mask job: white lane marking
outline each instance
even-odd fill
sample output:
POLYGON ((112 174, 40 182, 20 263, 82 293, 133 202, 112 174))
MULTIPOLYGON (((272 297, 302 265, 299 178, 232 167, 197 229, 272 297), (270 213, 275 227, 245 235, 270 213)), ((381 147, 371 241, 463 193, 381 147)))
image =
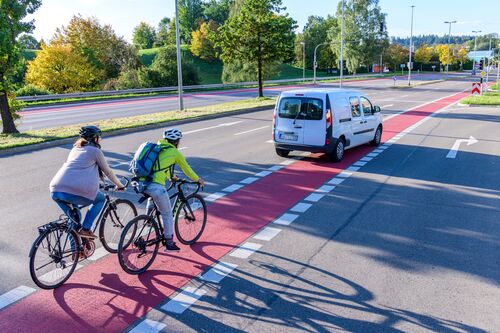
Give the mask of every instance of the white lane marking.
POLYGON ((250 130, 242 132, 236 133, 233 135, 237 136, 253 132, 268 128, 271 126, 267 125, 265 126, 264 126, 250 130))
POLYGON ((217 192, 205 197, 205 201, 207 201, 212 202, 217 200, 225 196, 226 194, 227 193, 217 192))
POLYGON ((255 175, 255 176, 260 177, 264 177, 272 173, 271 171, 262 171, 256 174, 255 175))
POLYGON ((110 163, 110 167, 114 168, 118 167, 122 165, 127 165, 131 163, 129 162, 117 162, 119 163, 111 164, 110 163))
POLYGON ((359 161, 355 163, 352 165, 361 167, 367 164, 367 162, 365 162, 359 161))
POLYGON ((184 135, 189 134, 195 133, 208 130, 217 128, 231 126, 240 123, 244 121, 235 121, 237 122, 225 123, 221 124, 204 128, 188 131, 183 132, 184 135))
POLYGON ((306 201, 317 202, 323 198, 325 194, 315 193, 311 193, 309 196, 304 199, 306 201))
POLYGON ((187 149, 189 149, 189 147, 182 147, 177 149, 179 150, 179 151, 187 149))
POLYGON ((244 188, 244 185, 234 184, 232 185, 227 187, 222 190, 222 191, 226 192, 230 192, 230 193, 238 190, 242 188, 243 186, 244 188))
POLYGON ((375 151, 367 155, 366 156, 366 157, 370 157, 373 158, 378 156, 379 154, 379 152, 375 152, 375 151))
POLYGON ((343 178, 347 178, 353 175, 353 173, 348 171, 343 171, 340 173, 335 177, 343 178))
POLYGON ((142 321, 136 326, 131 330, 130 329, 129 333, 155 333, 159 332, 164 329, 167 325, 163 323, 155 321, 149 319, 145 319, 142 321))
POLYGON ((242 245, 238 246, 229 256, 245 259, 252 255, 255 252, 263 246, 260 244, 249 242, 247 242, 242 245))
POLYGON ((399 96, 402 98, 410 96, 408 94, 407 95, 403 95, 399 96))
POLYGON ((381 153, 386 149, 382 149, 379 148, 375 150, 374 149, 373 153, 377 153, 377 154, 381 153))
POLYGON ((338 185, 342 183, 345 179, 346 178, 335 178, 337 177, 333 178, 329 181, 328 180, 327 184, 334 185, 338 185))
POLYGON ((238 265, 230 263, 224 262, 219 262, 213 267, 208 271, 201 276, 200 279, 207 282, 218 283, 225 277, 231 273, 232 271, 238 267, 238 265))
POLYGON ((276 220, 274 222, 275 224, 284 225, 289 225, 299 217, 299 215, 295 214, 286 213, 284 214, 276 220))
POLYGON ((478 140, 472 136, 470 136, 469 139, 460 139, 456 140, 453 146, 448 153, 446 157, 446 158, 450 158, 452 159, 456 158, 457 154, 461 144, 463 143, 467 143, 467 146, 469 146, 478 142, 478 140))
POLYGON ((316 190, 316 192, 321 193, 327 193, 331 192, 334 188, 335 190, 335 186, 325 185, 322 186, 316 190))
POLYGON ((254 177, 249 177, 245 179, 240 182, 240 183, 245 184, 250 184, 258 180, 260 178, 254 177))
MULTIPOLYGON (((65 268, 61 270, 62 269, 55 269, 46 273, 39 277, 39 281, 40 280, 45 283, 51 283, 56 281, 60 279, 67 274, 67 273, 71 268, 71 266, 69 266, 65 268)), ((75 266, 75 271, 83 267, 83 265, 79 264, 77 264, 76 268, 75 266)))
POLYGON ((2 309, 19 300, 29 295, 35 291, 37 290, 35 289, 30 287, 24 286, 20 286, 7 292, 1 295, 0 296, 0 309, 2 309))
POLYGON ((360 169, 359 167, 351 166, 347 168, 347 170, 355 172, 359 170, 360 169))
POLYGON ((390 145, 384 143, 383 145, 378 148, 379 149, 384 150, 388 148, 389 148, 390 145))
POLYGON ((87 258, 88 260, 92 261, 96 261, 105 256, 109 254, 111 254, 103 247, 99 247, 101 248, 96 249, 94 253, 91 257, 87 258))
POLYGON ((267 143, 274 143, 274 140, 269 140, 267 141, 265 142, 267 143))
POLYGON ((166 304, 160 308, 163 310, 172 313, 181 314, 193 304, 201 297, 206 294, 205 290, 198 288, 190 287, 186 287, 182 292, 177 295, 166 304))
POLYGON ((388 105, 381 106, 381 108, 391 107, 395 104, 386 104, 388 105))
POLYGON ((363 162, 368 162, 372 160, 374 158, 366 156, 361 159, 359 160, 363 162))
POLYGON ((302 213, 308 210, 312 205, 313 204, 303 203, 302 202, 295 205, 295 206, 290 209, 290 211, 294 212, 298 212, 302 213))
POLYGON ((282 165, 276 165, 274 166, 273 166, 269 168, 268 169, 268 170, 273 171, 278 171, 283 168, 285 167, 282 165))
POLYGON ((294 159, 290 159, 280 162, 280 165, 284 165, 285 166, 290 165, 296 162, 296 160, 294 159))
POLYGON ((282 231, 282 229, 270 227, 266 227, 259 232, 259 233, 254 236, 255 239, 265 241, 269 241, 282 231))

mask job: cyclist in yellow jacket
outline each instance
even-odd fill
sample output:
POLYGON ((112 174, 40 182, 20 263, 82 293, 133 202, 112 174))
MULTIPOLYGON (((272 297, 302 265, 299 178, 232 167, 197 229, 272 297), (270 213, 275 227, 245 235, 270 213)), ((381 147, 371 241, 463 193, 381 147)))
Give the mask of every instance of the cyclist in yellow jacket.
MULTIPOLYGON (((184 157, 177 148, 182 137, 182 132, 177 129, 166 129, 163 136, 165 138, 160 140, 157 143, 163 147, 158 157, 159 161, 159 171, 154 173, 151 182, 144 191, 147 194, 153 199, 161 214, 165 230, 166 246, 166 251, 179 251, 180 249, 173 240, 173 215, 169 195, 166 189, 167 180, 171 179, 174 175, 172 171, 175 164, 178 164, 185 175, 193 181, 198 181, 204 187, 204 180, 199 177, 191 168, 184 157)), ((148 205, 147 209, 149 209, 151 203, 148 199, 148 205)))

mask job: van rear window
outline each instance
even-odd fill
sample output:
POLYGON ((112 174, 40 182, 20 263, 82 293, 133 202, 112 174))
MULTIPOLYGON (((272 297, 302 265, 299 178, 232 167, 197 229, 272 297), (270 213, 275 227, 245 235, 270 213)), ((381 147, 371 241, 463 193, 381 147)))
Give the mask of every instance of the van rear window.
POLYGON ((288 97, 281 99, 279 107, 279 116, 280 118, 314 120, 319 120, 323 119, 323 101, 319 99, 307 98, 288 97), (300 111, 302 114, 298 115, 300 111))

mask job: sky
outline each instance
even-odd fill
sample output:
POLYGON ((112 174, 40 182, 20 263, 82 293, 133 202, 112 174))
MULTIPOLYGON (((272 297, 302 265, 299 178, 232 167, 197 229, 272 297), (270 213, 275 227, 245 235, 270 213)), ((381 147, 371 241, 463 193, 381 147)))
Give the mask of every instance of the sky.
MULTIPOLYGON (((448 33, 448 26, 443 21, 458 21, 452 27, 452 35, 470 35, 473 30, 481 30, 483 34, 492 33, 500 33, 500 1, 494 0, 485 0, 476 2, 463 0, 379 0, 383 12, 387 14, 387 28, 390 36, 406 37, 410 35, 411 15, 411 5, 415 5, 414 16, 413 35, 432 34, 443 35, 448 33)), ((35 19, 35 27, 34 34, 37 39, 49 40, 53 35, 56 28, 67 24, 73 15, 78 13, 85 17, 94 16, 103 24, 110 24, 118 35, 131 42, 134 27, 144 21, 156 27, 161 18, 174 16, 174 0, 42 0, 42 4, 35 14, 29 16, 28 19, 35 19)), ((339 0, 283 0, 283 5, 287 7, 287 11, 297 22, 299 26, 298 31, 301 31, 309 15, 324 16, 335 13, 339 0)))

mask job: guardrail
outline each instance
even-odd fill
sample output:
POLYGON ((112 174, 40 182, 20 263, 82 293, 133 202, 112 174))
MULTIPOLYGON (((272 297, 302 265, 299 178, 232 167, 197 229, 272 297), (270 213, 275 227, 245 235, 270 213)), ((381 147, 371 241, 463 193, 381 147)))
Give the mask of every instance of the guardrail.
MULTIPOLYGON (((74 98, 109 96, 118 95, 147 93, 162 92, 177 91, 178 87, 176 85, 171 87, 146 88, 138 89, 116 90, 86 92, 48 95, 24 96, 17 97, 16 99, 22 101, 39 101, 54 100, 74 98)), ((184 91, 192 90, 213 89, 222 89, 252 85, 258 85, 257 81, 253 82, 244 82, 225 84, 192 85, 183 87, 184 91)), ((272 80, 264 81, 264 84, 269 84, 291 82, 313 81, 313 78, 307 78, 305 79, 299 78, 297 79, 290 79, 272 80)), ((359 75, 349 75, 343 77, 351 77, 378 76, 382 76, 382 74, 361 74, 359 75)), ((338 79, 340 76, 332 76, 328 77, 317 77, 317 81, 333 79, 338 79)))

